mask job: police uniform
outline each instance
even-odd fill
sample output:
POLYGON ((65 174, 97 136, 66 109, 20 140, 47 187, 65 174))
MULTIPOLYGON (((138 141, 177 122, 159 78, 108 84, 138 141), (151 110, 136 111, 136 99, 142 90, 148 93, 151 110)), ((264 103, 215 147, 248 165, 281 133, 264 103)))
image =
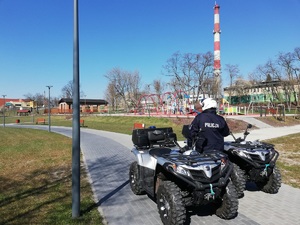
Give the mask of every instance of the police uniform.
POLYGON ((190 126, 190 136, 193 140, 198 136, 198 140, 196 143, 196 151, 203 152, 211 150, 217 150, 222 151, 224 148, 224 137, 228 136, 230 133, 227 123, 223 117, 216 114, 216 108, 211 108, 205 110, 201 113, 196 116, 192 122, 190 126))

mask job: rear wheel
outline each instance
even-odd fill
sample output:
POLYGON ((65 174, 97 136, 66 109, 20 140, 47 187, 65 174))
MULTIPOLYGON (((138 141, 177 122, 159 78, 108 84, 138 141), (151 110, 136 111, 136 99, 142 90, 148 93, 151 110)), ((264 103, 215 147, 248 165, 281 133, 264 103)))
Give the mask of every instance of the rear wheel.
POLYGON ((144 194, 145 192, 142 186, 140 176, 140 167, 137 162, 133 162, 130 167, 129 176, 131 190, 132 190, 134 194, 139 195, 144 194))
POLYGON ((246 184, 246 179, 245 172, 237 165, 233 163, 233 170, 231 174, 231 178, 234 185, 235 186, 238 197, 239 198, 243 197, 244 196, 244 192, 246 184))
POLYGON ((157 205, 160 216, 161 219, 164 225, 181 225, 185 223, 186 217, 186 210, 184 204, 183 198, 182 198, 179 187, 174 183, 170 181, 163 181, 159 187, 158 186, 157 195, 157 205))
POLYGON ((256 182, 256 184, 261 191, 272 194, 278 193, 279 189, 281 186, 281 174, 279 169, 275 166, 273 169, 273 170, 272 174, 271 174, 266 182, 256 182))
POLYGON ((223 219, 231 219, 235 217, 236 217, 238 209, 238 198, 237 194, 236 189, 232 182, 230 181, 224 191, 224 193, 220 200, 221 201, 221 205, 216 211, 216 215, 219 217, 223 219))

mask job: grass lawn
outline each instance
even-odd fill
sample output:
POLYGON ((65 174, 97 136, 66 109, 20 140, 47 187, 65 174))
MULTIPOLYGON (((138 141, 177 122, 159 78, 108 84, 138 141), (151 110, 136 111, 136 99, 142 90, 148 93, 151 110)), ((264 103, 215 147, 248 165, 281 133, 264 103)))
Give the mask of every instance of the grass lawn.
POLYGON ((71 168, 71 159, 72 143, 71 139, 58 134, 45 131, 29 129, 5 128, 0 127, 0 134, 1 139, 0 146, 0 209, 1 213, 0 220, 0 224, 101 224, 101 218, 93 199, 91 188, 86 176, 84 166, 81 170, 81 217, 78 219, 72 219, 71 168))
MULTIPOLYGON (((183 140, 183 137, 181 133, 182 128, 182 124, 190 124, 194 116, 187 118, 181 118, 177 117, 171 118, 147 117, 147 116, 142 117, 128 116, 83 116, 80 118, 84 120, 84 126, 88 128, 109 131, 127 134, 131 134, 132 132, 133 125, 135 122, 140 123, 144 123, 148 127, 153 125, 157 127, 172 127, 177 136, 179 140, 183 140)), ((21 124, 35 124, 37 118, 43 118, 47 121, 45 126, 48 126, 48 115, 43 115, 31 117, 33 116, 6 117, 6 123, 15 123, 18 118, 21 124)), ((51 118, 51 125, 56 126, 72 126, 72 117, 69 115, 52 115, 51 118)), ((3 119, 4 118, 0 117, 0 124, 3 123, 3 119)))

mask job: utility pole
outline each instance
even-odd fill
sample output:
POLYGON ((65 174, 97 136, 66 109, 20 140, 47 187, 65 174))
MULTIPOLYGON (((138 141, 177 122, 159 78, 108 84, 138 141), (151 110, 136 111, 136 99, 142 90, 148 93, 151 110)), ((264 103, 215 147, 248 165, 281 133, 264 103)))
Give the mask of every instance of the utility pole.
POLYGON ((50 88, 54 86, 49 86, 51 85, 47 86, 49 91, 48 92, 49 96, 48 97, 48 131, 51 132, 51 115, 49 114, 51 114, 50 99, 50 88))

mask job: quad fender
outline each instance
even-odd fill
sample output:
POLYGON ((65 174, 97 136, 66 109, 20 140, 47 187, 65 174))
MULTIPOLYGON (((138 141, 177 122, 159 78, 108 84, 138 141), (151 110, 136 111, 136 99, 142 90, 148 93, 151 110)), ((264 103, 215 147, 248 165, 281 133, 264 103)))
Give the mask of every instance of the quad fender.
POLYGON ((135 156, 138 163, 138 165, 154 170, 156 169, 157 159, 152 156, 149 154, 149 150, 137 150, 135 147, 134 149, 133 147, 132 152, 135 156))

